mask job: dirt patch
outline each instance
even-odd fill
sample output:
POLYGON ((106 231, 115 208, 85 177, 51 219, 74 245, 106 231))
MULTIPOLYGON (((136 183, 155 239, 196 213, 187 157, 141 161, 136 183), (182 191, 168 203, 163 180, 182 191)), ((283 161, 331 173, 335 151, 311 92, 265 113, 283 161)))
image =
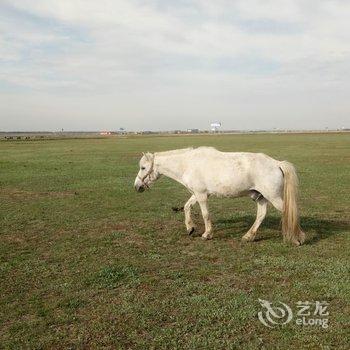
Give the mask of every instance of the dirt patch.
POLYGON ((79 194, 78 193, 77 191, 51 191, 39 192, 22 190, 14 188, 2 188, 4 189, 0 189, 0 196, 9 197, 7 198, 15 199, 19 199, 23 200, 29 199, 29 200, 33 199, 46 198, 44 197, 62 198, 74 196, 79 194))

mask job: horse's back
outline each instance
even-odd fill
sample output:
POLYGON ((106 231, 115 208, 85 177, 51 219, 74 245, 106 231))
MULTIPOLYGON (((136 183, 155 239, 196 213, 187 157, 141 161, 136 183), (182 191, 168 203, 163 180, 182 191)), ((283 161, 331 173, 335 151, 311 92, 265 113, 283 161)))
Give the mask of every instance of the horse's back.
POLYGON ((244 164, 247 168, 254 167, 270 168, 274 168, 278 167, 279 161, 263 153, 243 152, 224 152, 220 151, 213 147, 198 147, 190 151, 192 155, 195 159, 201 158, 206 161, 217 161, 226 163, 227 162, 231 164, 234 163, 242 165, 244 164))
POLYGON ((279 168, 279 162, 266 154, 261 153, 239 152, 222 152, 212 147, 200 147, 189 151, 188 158, 191 168, 188 173, 188 179, 194 185, 198 186, 202 189, 206 188, 209 193, 215 193, 221 195, 227 195, 238 196, 248 190, 255 188, 264 192, 270 183, 279 188, 282 181, 282 174, 279 168))

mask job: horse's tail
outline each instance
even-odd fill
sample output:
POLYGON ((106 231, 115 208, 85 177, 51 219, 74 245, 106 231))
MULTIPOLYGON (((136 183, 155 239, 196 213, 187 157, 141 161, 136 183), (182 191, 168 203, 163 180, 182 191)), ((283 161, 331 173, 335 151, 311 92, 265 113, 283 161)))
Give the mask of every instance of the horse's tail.
POLYGON ((282 232, 285 240, 293 243, 297 245, 301 245, 305 240, 305 233, 301 230, 299 222, 298 205, 298 179, 296 171, 293 165, 285 160, 280 163, 280 168, 284 175, 284 195, 283 202, 282 225, 282 232))

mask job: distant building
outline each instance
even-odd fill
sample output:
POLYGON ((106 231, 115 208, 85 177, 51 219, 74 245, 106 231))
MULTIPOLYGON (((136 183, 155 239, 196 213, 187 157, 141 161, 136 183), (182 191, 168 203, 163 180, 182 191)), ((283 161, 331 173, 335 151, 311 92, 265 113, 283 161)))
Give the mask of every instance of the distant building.
POLYGON ((109 131, 102 131, 101 130, 100 135, 104 136, 111 135, 111 132, 109 131))
POLYGON ((221 126, 221 122, 212 122, 210 126, 211 126, 211 131, 213 132, 217 132, 221 126))
POLYGON ((120 135, 126 135, 127 134, 127 130, 126 132, 125 128, 122 127, 118 129, 115 133, 115 134, 120 135))
POLYGON ((199 129, 187 129, 187 132, 190 133, 199 133, 199 129))

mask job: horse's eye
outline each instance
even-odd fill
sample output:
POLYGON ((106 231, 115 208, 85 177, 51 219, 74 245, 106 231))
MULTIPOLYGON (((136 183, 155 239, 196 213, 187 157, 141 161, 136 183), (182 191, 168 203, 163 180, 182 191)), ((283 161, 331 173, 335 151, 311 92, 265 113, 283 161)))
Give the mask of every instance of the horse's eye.
POLYGON ((141 167, 141 170, 145 170, 145 167, 141 167))

